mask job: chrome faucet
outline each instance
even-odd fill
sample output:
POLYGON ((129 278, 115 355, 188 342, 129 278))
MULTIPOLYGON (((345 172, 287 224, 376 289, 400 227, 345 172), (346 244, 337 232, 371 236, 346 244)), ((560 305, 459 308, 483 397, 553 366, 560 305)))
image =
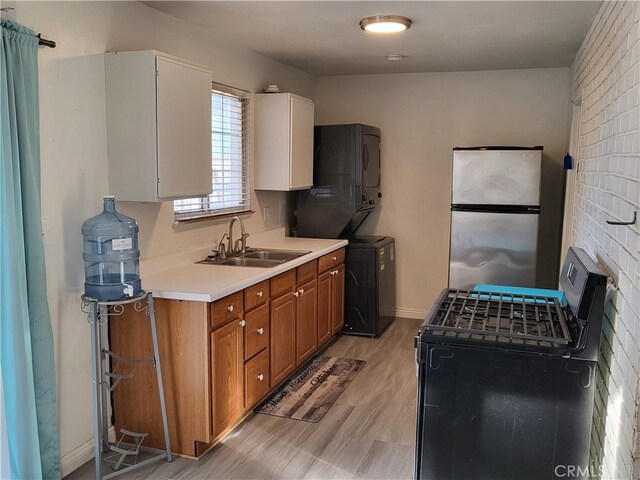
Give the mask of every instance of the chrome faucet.
POLYGON ((229 235, 225 232, 222 236, 221 240, 218 244, 218 246, 217 250, 214 250, 216 256, 219 260, 223 260, 226 259, 226 254, 224 241, 226 236, 227 238, 228 236, 229 235))
POLYGON ((236 216, 231 219, 229 226, 228 237, 228 254, 244 254, 246 251, 246 238, 250 235, 246 231, 243 222, 239 217, 236 216), (234 242, 233 239, 233 227, 236 221, 240 223, 241 229, 241 237, 234 242))

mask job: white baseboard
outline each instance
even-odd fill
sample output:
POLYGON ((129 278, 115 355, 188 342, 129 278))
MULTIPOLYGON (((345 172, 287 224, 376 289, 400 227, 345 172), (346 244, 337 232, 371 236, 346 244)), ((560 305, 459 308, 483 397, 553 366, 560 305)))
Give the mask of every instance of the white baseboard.
POLYGON ((401 318, 424 319, 428 311, 424 310, 406 308, 395 308, 395 316, 401 318))
MULTIPOLYGON (((60 461, 61 477, 63 478, 94 458, 94 439, 92 438, 67 454, 61 457, 60 461)), ((115 431, 113 425, 109 429, 108 434, 109 440, 112 441, 115 437, 115 431)))

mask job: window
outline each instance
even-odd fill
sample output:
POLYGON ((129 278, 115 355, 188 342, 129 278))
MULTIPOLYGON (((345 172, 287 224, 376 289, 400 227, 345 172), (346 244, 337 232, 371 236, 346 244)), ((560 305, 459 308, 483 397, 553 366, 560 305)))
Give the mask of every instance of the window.
POLYGON ((206 197, 178 200, 174 201, 174 212, 176 221, 193 220, 208 217, 250 211, 250 186, 248 170, 248 125, 249 93, 214 83, 211 96, 212 108, 212 194, 206 197))

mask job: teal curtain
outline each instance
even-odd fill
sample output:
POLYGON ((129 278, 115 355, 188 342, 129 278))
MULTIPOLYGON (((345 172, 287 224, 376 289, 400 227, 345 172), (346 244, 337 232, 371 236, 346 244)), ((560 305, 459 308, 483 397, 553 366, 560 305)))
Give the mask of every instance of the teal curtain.
POLYGON ((52 333, 46 293, 46 281, 41 219, 40 156, 37 53, 39 41, 31 30, 6 20, 0 19, 2 37, 0 47, 0 263, 0 354, 11 476, 16 479, 60 479, 55 374, 52 333))

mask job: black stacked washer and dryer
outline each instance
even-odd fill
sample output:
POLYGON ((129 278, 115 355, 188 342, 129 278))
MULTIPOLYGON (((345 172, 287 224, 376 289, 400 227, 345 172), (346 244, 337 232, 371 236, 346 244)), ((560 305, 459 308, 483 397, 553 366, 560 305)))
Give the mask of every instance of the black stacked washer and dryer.
POLYGON ((357 237, 355 233, 365 219, 378 205, 382 195, 380 191, 380 130, 375 127, 359 124, 316 126, 314 132, 314 184, 311 189, 298 192, 296 212, 297 220, 296 234, 300 237, 343 238, 349 240, 345 257, 346 280, 345 285, 345 326, 342 333, 377 336, 393 321, 395 311, 395 246, 393 237, 357 237))

